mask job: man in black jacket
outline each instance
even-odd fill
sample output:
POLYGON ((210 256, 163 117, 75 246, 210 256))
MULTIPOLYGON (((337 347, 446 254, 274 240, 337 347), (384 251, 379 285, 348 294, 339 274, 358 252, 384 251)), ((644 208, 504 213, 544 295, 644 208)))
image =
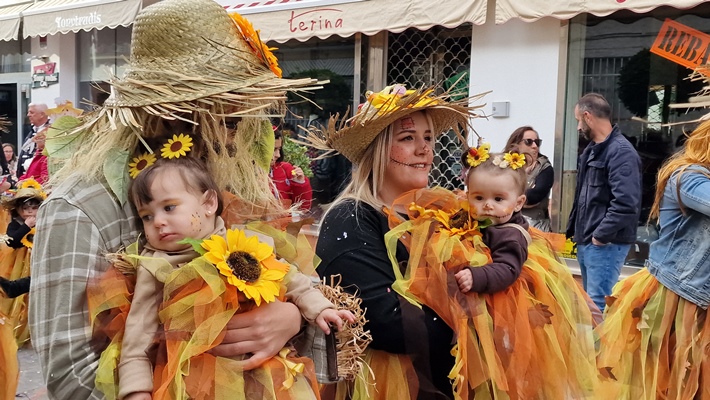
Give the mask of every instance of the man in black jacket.
POLYGON ((572 237, 577 244, 577 257, 581 270, 584 288, 598 307, 603 311, 606 296, 611 294, 612 288, 618 280, 622 266, 631 246, 635 241, 641 206, 641 159, 631 143, 623 136, 618 127, 611 124, 611 108, 604 97, 594 92, 582 97, 575 107, 575 117, 578 122, 578 132, 590 141, 579 159, 576 189, 573 208, 569 218, 567 236, 572 237))

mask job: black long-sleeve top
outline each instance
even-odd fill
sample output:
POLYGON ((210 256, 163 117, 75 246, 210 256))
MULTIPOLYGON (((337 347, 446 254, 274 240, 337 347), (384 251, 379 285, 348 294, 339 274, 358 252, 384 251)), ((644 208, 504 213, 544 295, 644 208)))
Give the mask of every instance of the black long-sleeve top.
POLYGON ((531 206, 539 203, 549 196, 550 191, 554 183, 554 170, 551 165, 540 171, 538 175, 535 179, 535 186, 525 191, 527 204, 531 206))
MULTIPOLYGON (((324 219, 317 244, 316 253, 322 260, 317 270, 321 278, 339 274, 342 278, 340 285, 347 291, 360 296, 368 323, 364 328, 370 330, 373 340, 370 347, 392 353, 410 355, 421 385, 417 399, 444 399, 452 396, 451 384, 446 376, 452 367, 454 360, 450 353, 453 340, 453 332, 429 307, 418 308, 397 294, 392 288, 395 277, 383 237, 389 230, 386 216, 365 203, 347 200, 332 208, 324 219), (431 388, 431 381, 437 389, 431 388)), ((405 246, 399 241, 396 252, 396 258, 400 265, 408 261, 409 255, 405 246)))
POLYGON ((25 235, 30 232, 31 228, 23 222, 21 224, 18 220, 13 219, 8 225, 6 233, 11 239, 7 242, 8 246, 12 248, 20 248, 24 246, 21 242, 25 235))

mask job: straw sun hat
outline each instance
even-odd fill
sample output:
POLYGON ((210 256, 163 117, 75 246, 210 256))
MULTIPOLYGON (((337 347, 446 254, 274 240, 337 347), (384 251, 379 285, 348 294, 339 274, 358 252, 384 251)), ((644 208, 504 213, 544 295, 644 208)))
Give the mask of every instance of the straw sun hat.
POLYGON ((352 118, 339 120, 337 115, 331 118, 326 129, 311 128, 307 140, 312 147, 328 151, 327 155, 337 151, 355 164, 359 163, 369 145, 374 141, 376 137, 395 121, 417 111, 426 110, 432 121, 432 130, 437 136, 452 128, 465 144, 465 137, 460 129, 467 126, 471 118, 481 117, 475 111, 485 105, 469 105, 483 95, 477 95, 470 98, 453 100, 449 91, 436 96, 436 87, 408 90, 402 85, 395 84, 377 93, 366 92, 367 102, 360 106, 357 113, 352 118))
POLYGON ((17 190, 13 196, 3 196, 1 200, 2 206, 8 210, 14 210, 21 204, 30 199, 35 199, 41 202, 45 200, 47 196, 38 182, 33 179, 27 179, 20 183, 17 190))
POLYGON ((249 100, 274 98, 276 100, 284 98, 284 91, 296 88, 303 88, 315 83, 314 79, 284 80, 271 50, 263 44, 251 24, 237 14, 230 15, 213 0, 163 0, 142 10, 134 22, 132 34, 131 55, 123 77, 111 79, 112 93, 105 103, 106 108, 140 107, 155 115, 170 114, 184 107, 190 112, 194 107, 192 101, 209 97, 211 101, 219 101, 237 106, 242 113, 248 113, 258 106, 249 100))

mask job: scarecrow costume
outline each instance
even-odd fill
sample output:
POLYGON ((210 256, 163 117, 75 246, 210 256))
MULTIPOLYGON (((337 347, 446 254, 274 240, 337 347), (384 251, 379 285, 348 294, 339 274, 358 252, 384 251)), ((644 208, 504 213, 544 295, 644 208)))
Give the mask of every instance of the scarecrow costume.
POLYGON ((19 366, 17 362, 17 349, 29 340, 29 329, 27 325, 27 293, 29 289, 30 260, 35 228, 28 227, 18 220, 17 209, 30 199, 41 203, 46 197, 39 184, 32 179, 21 183, 18 190, 11 196, 2 197, 2 205, 8 212, 12 218, 0 249, 0 279, 2 279, 2 288, 0 296, 0 398, 14 398, 19 376, 19 366))
MULTIPOLYGON (((204 160, 218 185, 224 189, 224 227, 282 215, 285 211, 270 191, 268 171, 273 152, 274 138, 269 118, 283 115, 285 108, 286 91, 315 90, 321 85, 313 79, 283 80, 275 58, 261 41, 250 23, 237 14, 229 14, 212 0, 166 0, 142 9, 134 24, 130 59, 123 77, 111 78, 111 95, 101 108, 77 121, 76 127, 55 136, 64 148, 53 148, 48 140, 48 151, 61 166, 55 175, 59 180, 71 175, 73 166, 82 164, 82 170, 96 170, 96 179, 104 184, 121 204, 127 203, 127 182, 161 156, 160 146, 167 145, 167 153, 179 152, 189 136, 194 140, 193 156, 204 160), (90 154, 65 158, 66 146, 102 149, 101 153, 114 155, 111 160, 98 159, 90 154), (184 134, 159 139, 151 133, 166 125, 188 127, 184 134)), ((118 397, 118 370, 126 317, 130 309, 139 262, 151 266, 150 272, 162 288, 158 332, 145 332, 153 343, 149 356, 154 368, 152 385, 138 389, 152 391, 154 398, 169 399, 286 399, 317 398, 316 375, 312 361, 288 349, 254 370, 244 372, 234 360, 213 356, 206 352, 221 343, 226 325, 232 315, 246 309, 237 299, 238 290, 212 265, 192 250, 167 261, 151 253, 141 254, 140 243, 133 243, 120 252, 106 255, 113 267, 88 283, 87 290, 89 310, 95 341, 107 345, 101 356, 95 384, 109 400, 118 397)), ((297 264, 306 273, 313 258, 299 251, 303 239, 271 227, 260 227, 272 236, 279 256, 297 264)), ((274 296, 282 298, 284 293, 280 288, 274 296)))
POLYGON ((552 399, 584 398, 591 396, 598 383, 592 329, 596 323, 591 310, 595 308, 563 262, 558 259, 548 240, 550 236, 536 229, 516 225, 524 234, 528 253, 518 277, 508 288, 491 293, 461 292, 454 275, 463 268, 478 268, 495 261, 483 240, 485 230, 497 230, 496 226, 480 228, 465 197, 441 188, 432 188, 408 193, 395 201, 394 206, 407 210, 406 217, 390 211, 390 231, 386 236, 390 257, 394 261, 397 240, 401 240, 410 251, 406 269, 394 264, 396 279, 394 290, 414 304, 429 306, 450 325, 455 332, 456 342, 452 350, 457 362, 448 377, 453 381, 455 399, 479 398, 552 399))
MULTIPOLYGON (((394 274, 393 290, 413 304, 430 308, 454 331, 455 342, 451 349, 456 364, 448 374, 455 398, 565 399, 589 396, 596 386, 597 374, 594 358, 592 303, 551 248, 546 235, 534 229, 525 232, 528 255, 519 278, 505 290, 493 294, 461 293, 453 275, 464 267, 476 268, 491 262, 490 249, 484 244, 478 224, 469 213, 467 200, 443 188, 417 190, 404 194, 387 211, 390 229, 385 238, 394 274)), ((438 134, 452 126, 465 144, 465 139, 456 128, 467 125, 470 117, 469 101, 448 103, 444 98, 433 96, 431 90, 407 91, 395 86, 378 93, 368 93, 368 100, 354 117, 337 127, 334 119, 325 131, 311 131, 310 141, 320 149, 340 152, 357 164, 365 150, 379 133, 396 120, 418 110, 427 109, 433 124, 432 133, 438 134)), ((404 399, 417 391, 416 374, 408 357, 367 349, 365 359, 373 370, 374 381, 369 377, 349 388, 353 398, 386 398, 396 392, 404 399), (378 390, 379 381, 385 382, 388 394, 378 390)), ((346 389, 338 388, 339 398, 345 398, 346 389)))
MULTIPOLYGON (((323 259, 318 274, 326 277, 330 275, 331 261, 336 260, 345 252, 359 255, 348 260, 359 273, 343 278, 342 284, 345 289, 361 297, 369 326, 378 327, 383 335, 373 338, 373 342, 390 343, 386 329, 379 327, 390 323, 395 330, 411 321, 418 327, 425 325, 416 311, 412 313, 398 306, 398 300, 389 295, 383 301, 382 290, 390 293, 395 277, 389 266, 383 236, 388 231, 386 214, 367 203, 354 198, 344 200, 331 208, 323 226, 318 245, 318 255, 323 259), (367 267, 356 264, 359 256, 367 267), (349 218, 358 220, 347 226, 349 218), (341 241, 345 235, 341 232, 347 232, 347 240, 341 241), (332 237, 324 234, 330 232, 332 237)), ((481 106, 471 106, 478 100, 478 96, 456 100, 448 93, 437 92, 438 88, 408 89, 401 85, 392 85, 377 93, 367 92, 367 100, 351 118, 332 117, 323 129, 314 128, 310 130, 307 139, 311 146, 324 152, 325 157, 339 152, 352 162, 354 169, 366 167, 365 152, 387 128, 397 120, 418 111, 425 111, 431 122, 431 131, 435 136, 452 129, 463 139, 462 128, 466 127, 481 106)), ((442 344, 445 350, 430 352, 430 344, 424 339, 410 335, 406 340, 416 342, 412 346, 402 345, 404 352, 396 353, 368 347, 363 357, 371 373, 361 375, 353 382, 342 382, 326 388, 323 394, 338 399, 413 399, 424 393, 439 390, 431 385, 436 376, 446 379, 442 372, 414 366, 418 357, 432 363, 448 363, 453 360, 449 354, 448 343, 442 344)), ((409 250, 402 247, 396 261, 406 263, 409 250)), ((350 265, 335 265, 336 269, 350 268, 350 265)))

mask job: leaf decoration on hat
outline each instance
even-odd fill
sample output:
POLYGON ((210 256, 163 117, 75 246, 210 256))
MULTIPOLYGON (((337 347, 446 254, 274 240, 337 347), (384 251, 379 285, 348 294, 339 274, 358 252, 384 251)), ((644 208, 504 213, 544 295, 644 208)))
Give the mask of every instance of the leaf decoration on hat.
POLYGON ((251 152, 257 165, 267 171, 270 169, 271 160, 272 160, 274 152, 275 138, 273 129, 271 124, 266 118, 259 124, 259 134, 256 140, 251 145, 251 152))
POLYGON ((48 170, 51 175, 61 168, 68 159, 75 153, 85 137, 84 132, 86 131, 76 129, 82 122, 80 118, 74 116, 64 115, 54 120, 46 132, 45 154, 48 156, 48 170))
POLYGON ((128 197, 127 193, 128 189, 129 176, 126 167, 129 160, 129 155, 128 151, 116 149, 112 149, 108 151, 106 160, 104 162, 103 169, 107 184, 116 197, 119 201, 121 205, 124 205, 128 197))
POLYGON ((282 71, 278 64, 278 60, 271 50, 276 50, 276 48, 270 48, 261 41, 259 34, 260 31, 254 29, 253 25, 244 17, 237 13, 229 13, 230 17, 234 20, 242 36, 257 57, 266 64, 269 68, 277 77, 282 78, 282 71))

